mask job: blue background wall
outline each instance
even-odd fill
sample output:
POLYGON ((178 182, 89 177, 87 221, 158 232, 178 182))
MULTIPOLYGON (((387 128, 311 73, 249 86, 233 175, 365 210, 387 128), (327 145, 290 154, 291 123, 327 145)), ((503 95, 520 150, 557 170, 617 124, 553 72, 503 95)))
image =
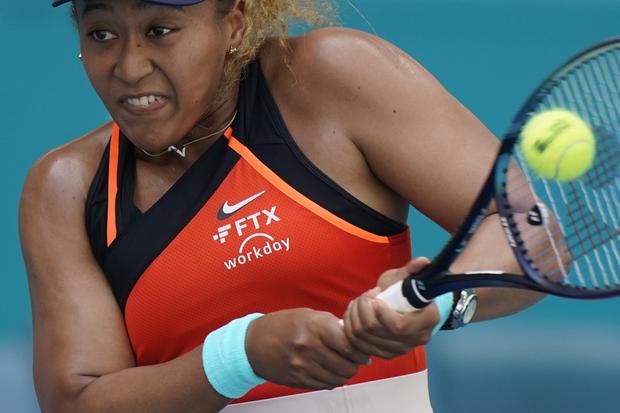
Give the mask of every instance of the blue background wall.
MULTIPOLYGON (((365 19, 343 1, 342 14, 345 25, 371 31, 366 18, 378 33, 417 58, 497 135, 501 136, 517 107, 542 78, 559 63, 582 48, 616 34, 620 20, 620 3, 610 0, 354 0, 365 19)), ((46 151, 103 123, 108 117, 87 82, 76 56, 79 48, 66 9, 52 10, 46 1, 3 0, 0 4, 0 16, 3 22, 3 60, 0 66, 1 137, 4 154, 0 169, 0 178, 4 194, 0 207, 3 287, 0 292, 0 411, 26 413, 38 411, 32 388, 30 311, 26 280, 18 244, 16 217, 20 189, 29 166, 46 151)), ((438 335, 429 346, 432 398, 437 413, 486 412, 614 412, 620 410, 614 402, 620 379, 620 300, 581 302, 549 298, 536 307, 518 315, 438 335)), ((447 235, 413 211, 410 220, 415 254, 433 256, 447 235)))

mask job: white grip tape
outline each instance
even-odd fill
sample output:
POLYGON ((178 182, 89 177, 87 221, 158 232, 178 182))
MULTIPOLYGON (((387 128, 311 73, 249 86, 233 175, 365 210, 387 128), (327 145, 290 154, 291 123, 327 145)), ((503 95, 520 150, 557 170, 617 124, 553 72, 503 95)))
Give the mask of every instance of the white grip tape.
POLYGON ((411 305, 407 299, 403 295, 402 291, 402 287, 403 281, 400 281, 388 287, 388 288, 376 296, 383 301, 392 309, 396 311, 403 312, 411 312, 420 310, 411 305))

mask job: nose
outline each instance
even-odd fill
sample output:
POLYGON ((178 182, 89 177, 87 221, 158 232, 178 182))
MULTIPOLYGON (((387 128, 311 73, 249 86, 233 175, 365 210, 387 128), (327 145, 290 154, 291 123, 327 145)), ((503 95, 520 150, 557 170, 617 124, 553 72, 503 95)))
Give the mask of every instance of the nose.
POLYGON ((114 68, 114 75, 127 84, 135 84, 145 77, 152 73, 153 69, 153 64, 149 57, 147 48, 142 46, 139 42, 133 41, 129 41, 124 44, 118 59, 114 68))

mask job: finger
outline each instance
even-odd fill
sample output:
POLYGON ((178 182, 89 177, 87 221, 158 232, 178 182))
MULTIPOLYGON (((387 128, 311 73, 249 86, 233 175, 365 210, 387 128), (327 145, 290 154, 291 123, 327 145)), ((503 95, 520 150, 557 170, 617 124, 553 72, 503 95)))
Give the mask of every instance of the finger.
POLYGON ((410 274, 416 273, 420 271, 429 264, 430 264, 430 260, 428 258, 424 257, 418 257, 409 261, 405 266, 406 271, 410 274))
POLYGON ((294 375, 296 382, 287 384, 288 386, 293 387, 312 390, 327 390, 332 389, 339 386, 323 381, 306 374, 303 375, 293 374, 294 375))
MULTIPOLYGON (((376 354, 383 357, 388 356, 400 355, 409 351, 409 346, 406 340, 407 336, 388 329, 386 327, 378 317, 378 311, 375 303, 379 300, 370 299, 365 300, 361 300, 358 309, 358 313, 363 331, 359 332, 358 337, 360 337, 367 343, 379 350, 380 354, 376 354)), ((381 309, 386 312, 397 321, 393 323, 398 324, 398 320, 403 315, 388 308, 384 305, 381 309)))
POLYGON ((367 330, 372 329, 376 327, 370 325, 371 321, 367 318, 363 319, 361 313, 367 311, 363 307, 368 305, 363 296, 357 299, 353 302, 350 310, 351 316, 351 330, 349 338, 352 344, 362 352, 378 356, 382 358, 392 358, 404 354, 408 348, 398 341, 393 341, 375 336, 367 330))
POLYGON ((352 300, 349 304, 345 313, 343 317, 343 322, 344 332, 349 344, 354 348, 354 350, 365 354, 364 350, 355 344, 357 339, 354 334, 354 330, 358 324, 358 320, 356 318, 356 313, 354 309, 356 300, 352 300))
POLYGON ((357 310, 359 298, 358 298, 350 302, 349 307, 345 315, 345 333, 351 345, 359 351, 368 354, 376 354, 375 350, 362 339, 358 335, 362 329, 357 310))
POLYGON ((361 326, 361 323, 359 319, 357 308, 359 304, 360 296, 350 302, 344 318, 345 334, 350 343, 359 351, 364 352, 363 349, 355 345, 355 343, 358 339, 355 334, 356 331, 360 330, 361 326))
POLYGON ((414 330, 433 329, 435 325, 439 322, 439 312, 435 302, 417 311, 401 313, 393 311, 384 301, 376 299, 372 303, 375 308, 377 318, 381 323, 384 326, 395 335, 405 335, 414 330))
POLYGON ((389 270, 384 272, 380 277, 378 281, 377 285, 384 289, 393 284, 408 277, 409 276, 418 272, 428 265, 431 262, 425 257, 418 257, 409 261, 405 266, 398 268, 389 270))
POLYGON ((343 385, 348 380, 353 377, 359 368, 359 364, 354 363, 334 352, 326 348, 322 348, 314 354, 308 362, 308 366, 306 372, 307 376, 315 380, 324 384, 327 388, 331 388, 343 385))
POLYGON ((360 299, 357 309, 363 330, 370 335, 364 337, 368 339, 372 337, 382 338, 393 341, 401 341, 401 328, 403 313, 398 312, 389 308, 385 302, 379 299, 373 299, 369 293, 360 299), (382 318, 378 318, 380 314, 382 318))
POLYGON ((377 282, 377 286, 378 286, 383 290, 399 281, 404 279, 409 276, 410 272, 406 270, 405 266, 400 268, 388 270, 381 274, 377 282))
MULTIPOLYGON (((317 352, 314 361, 324 370, 340 380, 347 380, 355 375, 361 363, 356 363, 341 355, 337 352, 326 347, 319 352, 317 352)), ((363 361, 367 360, 369 356, 364 356, 363 361)))
POLYGON ((377 285, 382 288, 382 290, 397 282, 406 278, 412 274, 417 273, 430 263, 427 257, 418 257, 409 261, 405 266, 398 268, 388 270, 383 273, 379 278, 377 285))
POLYGON ((439 322, 439 315, 435 305, 431 305, 419 311, 408 313, 398 313, 388 308, 386 304, 380 300, 375 300, 373 304, 376 310, 376 316, 378 320, 384 327, 388 331, 398 340, 411 346, 426 344, 430 339, 433 328, 439 322))
MULTIPOLYGON (((358 337, 361 337, 366 343, 370 344, 380 352, 376 355, 383 357, 391 357, 403 354, 409 351, 409 347, 404 339, 401 335, 387 329, 377 317, 378 312, 375 304, 378 300, 373 299, 368 296, 361 298, 357 309, 363 330, 359 332, 358 337)), ((381 309, 397 319, 403 316, 399 313, 388 308, 384 305, 381 309)))
POLYGON ((351 344, 346 334, 346 329, 350 327, 349 316, 346 312, 343 321, 344 325, 340 324, 340 322, 334 323, 333 327, 328 327, 327 330, 328 334, 321 334, 320 337, 325 346, 356 365, 369 364, 369 354, 361 352, 351 344))

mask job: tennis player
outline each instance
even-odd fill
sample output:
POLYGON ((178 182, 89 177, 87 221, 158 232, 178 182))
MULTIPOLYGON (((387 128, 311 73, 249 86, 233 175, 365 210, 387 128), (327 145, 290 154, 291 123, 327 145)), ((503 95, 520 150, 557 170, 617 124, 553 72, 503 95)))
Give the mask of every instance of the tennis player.
MULTIPOLYGON (((459 292, 417 313, 399 314, 373 298, 382 287, 427 264, 426 259, 411 259, 410 233, 405 221, 411 204, 449 231, 456 229, 485 177, 498 147, 497 140, 418 63, 385 41, 365 33, 335 28, 318 30, 296 37, 286 37, 287 24, 294 19, 309 24, 325 21, 332 13, 327 2, 294 0, 75 0, 72 5, 80 40, 79 54, 87 76, 114 121, 41 157, 25 182, 20 210, 20 233, 29 277, 34 323, 34 371, 36 391, 43 412, 353 412, 430 412, 423 346, 437 327, 458 328, 470 320, 476 300, 472 291, 459 292)), ((462 268, 483 262, 494 268, 516 268, 495 217, 491 213, 457 265, 462 268)), ((531 305, 539 296, 489 290, 479 293, 475 321, 504 316, 531 305)))

